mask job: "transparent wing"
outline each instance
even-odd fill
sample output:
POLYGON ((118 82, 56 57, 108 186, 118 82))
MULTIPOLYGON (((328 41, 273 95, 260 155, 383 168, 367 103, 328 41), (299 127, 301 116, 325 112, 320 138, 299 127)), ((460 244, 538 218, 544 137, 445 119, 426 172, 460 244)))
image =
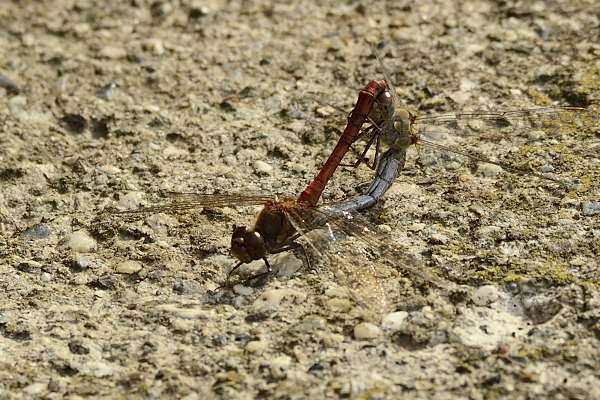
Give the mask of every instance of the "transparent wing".
POLYGON ((340 285, 348 290, 351 297, 361 306, 378 314, 384 314, 388 309, 387 299, 381 284, 377 277, 374 265, 369 259, 364 245, 355 241, 330 221, 330 216, 320 212, 315 207, 306 207, 301 205, 289 211, 288 217, 295 228, 302 236, 328 269, 332 272, 335 278, 340 285))
POLYGON ((437 131, 444 128, 456 135, 469 135, 485 133, 497 133, 503 135, 510 135, 521 134, 534 130, 541 130, 550 133, 573 133, 590 127, 598 122, 599 115, 593 110, 579 107, 563 106, 550 106, 531 109, 496 112, 485 112, 451 113, 431 116, 425 115, 416 117, 414 124, 418 134, 424 134, 437 131))
POLYGON ((128 214, 151 213, 165 212, 190 209, 195 208, 217 208, 231 206, 245 206, 262 205, 274 200, 273 196, 222 194, 207 194, 167 192, 165 195, 167 199, 167 203, 154 206, 144 207, 137 210, 120 211, 121 214, 128 214))
POLYGON ((301 205, 289 211, 289 219, 317 254, 324 260, 340 284, 346 288, 357 303, 368 309, 381 314, 389 310, 385 293, 377 276, 375 266, 371 258, 382 258, 390 262, 395 266, 446 289, 453 290, 458 289, 457 285, 439 277, 429 270, 421 266, 401 248, 391 243, 386 236, 379 232, 360 216, 330 207, 305 207, 301 205), (316 230, 316 234, 306 234, 316 230))

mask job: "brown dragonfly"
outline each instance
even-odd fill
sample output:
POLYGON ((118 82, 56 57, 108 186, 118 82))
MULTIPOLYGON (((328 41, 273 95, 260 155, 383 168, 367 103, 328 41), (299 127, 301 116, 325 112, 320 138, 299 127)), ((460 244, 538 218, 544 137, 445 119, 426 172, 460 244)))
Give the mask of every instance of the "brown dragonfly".
POLYGON ((421 266, 406 251, 391 243, 387 237, 372 226, 358 215, 325 206, 311 206, 288 197, 274 199, 270 196, 249 196, 245 195, 180 193, 169 192, 165 195, 170 199, 170 203, 138 210, 123 212, 129 214, 169 212, 189 209, 263 205, 253 228, 249 229, 243 226, 235 228, 231 240, 231 252, 239 261, 228 274, 226 285, 229 285, 230 275, 243 264, 258 260, 264 260, 266 271, 249 278, 246 282, 271 274, 272 269, 267 259, 268 255, 290 250, 301 246, 295 241, 301 238, 314 252, 323 265, 332 272, 339 283, 348 290, 352 298, 360 305, 380 315, 389 309, 385 293, 377 276, 373 258, 381 258, 399 268, 447 289, 456 289, 456 285, 441 278, 421 266))
MULTIPOLYGON (((387 89, 376 97, 366 121, 370 124, 359 132, 356 138, 367 140, 367 144, 355 163, 349 166, 357 167, 362 162, 374 169, 379 163, 380 146, 383 141, 390 149, 384 160, 387 165, 379 165, 376 176, 393 175, 391 168, 403 169, 407 149, 414 144, 419 149, 426 148, 465 157, 475 162, 495 165, 513 173, 532 176, 557 183, 565 187, 572 186, 569 182, 536 172, 529 168, 518 167, 494 160, 477 152, 468 150, 467 139, 474 136, 493 135, 497 138, 512 138, 529 134, 534 131, 565 134, 572 133, 591 127, 598 122, 599 115, 591 109, 572 106, 551 106, 520 110, 459 112, 436 115, 415 115, 405 108, 399 98, 390 77, 374 46, 373 51, 376 56, 385 79, 387 89), (458 143, 452 147, 440 144, 439 139, 444 137, 449 138, 458 143), (375 143, 375 158, 370 166, 366 154, 375 143), (399 162, 389 162, 395 160, 399 162)), ((380 189, 374 194, 379 197, 369 200, 371 204, 379 199, 389 187, 390 182, 374 182, 380 189)), ((425 161, 434 165, 442 161, 440 156, 425 161)), ((364 208, 363 203, 354 208, 364 208)))

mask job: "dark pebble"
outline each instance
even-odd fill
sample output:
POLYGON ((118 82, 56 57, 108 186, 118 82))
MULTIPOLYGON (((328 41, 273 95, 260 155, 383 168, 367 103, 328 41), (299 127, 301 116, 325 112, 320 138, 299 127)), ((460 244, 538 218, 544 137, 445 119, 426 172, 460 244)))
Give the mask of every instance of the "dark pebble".
POLYGON ((237 110, 235 106, 230 102, 226 100, 224 100, 219 105, 221 109, 227 112, 236 112, 237 110))
POLYGON ((174 289, 177 292, 182 295, 189 295, 196 294, 200 291, 200 287, 199 283, 193 280, 189 280, 181 282, 175 284, 174 289))
POLYGON ((87 127, 87 122, 84 117, 78 114, 65 114, 61 119, 66 129, 72 133, 81 134, 87 127))
POLYGON ((32 226, 28 228, 24 233, 24 235, 33 239, 42 239, 46 238, 50 235, 52 231, 49 225, 44 223, 40 223, 32 226))
POLYGON ((88 354, 90 351, 89 346, 85 343, 84 342, 79 340, 75 340, 75 341, 70 342, 68 346, 71 353, 76 354, 81 354, 79 355, 88 354))
POLYGON ((287 116, 292 119, 295 119, 300 120, 304 119, 304 115, 301 111, 297 110, 292 110, 294 111, 289 112, 287 116))
POLYGON ((106 288, 111 289, 115 289, 118 285, 118 279, 115 275, 109 274, 110 275, 105 275, 100 277, 98 280, 99 284, 106 288))
POLYGON ((20 89, 20 85, 9 78, 1 74, 0 75, 0 86, 4 88, 10 93, 18 93, 20 89))

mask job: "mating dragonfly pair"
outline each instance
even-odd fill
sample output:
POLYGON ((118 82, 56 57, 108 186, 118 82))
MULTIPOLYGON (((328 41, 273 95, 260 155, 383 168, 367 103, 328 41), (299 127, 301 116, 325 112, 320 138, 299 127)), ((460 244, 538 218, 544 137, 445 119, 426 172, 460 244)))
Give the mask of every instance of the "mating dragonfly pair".
POLYGON ((340 284, 349 290, 352 298, 360 305, 378 314, 388 310, 386 295, 376 275, 372 257, 381 256, 398 267, 440 286, 450 289, 458 287, 423 267, 355 213, 376 203, 390 187, 404 165, 407 148, 417 144, 455 153, 476 161, 494 164, 514 173, 525 174, 566 186, 567 182, 530 171, 519 169, 461 149, 448 148, 425 138, 427 134, 449 132, 461 137, 467 132, 493 130, 503 135, 507 135, 535 130, 550 130, 560 128, 582 129, 596 123, 598 117, 593 111, 577 107, 548 107, 518 111, 458 113, 435 116, 415 116, 403 107, 379 57, 375 52, 386 80, 371 81, 360 91, 356 105, 348 117, 348 123, 332 153, 312 183, 296 198, 289 197, 274 199, 269 196, 252 196, 213 194, 167 193, 171 200, 169 204, 132 211, 136 213, 154 213, 195 208, 264 205, 253 228, 236 227, 231 242, 231 254, 239 260, 227 276, 226 287, 230 284, 231 274, 243 264, 258 260, 264 260, 265 272, 251 277, 248 282, 272 273, 267 255, 299 247, 297 240, 301 238, 312 248, 323 264, 328 266, 340 284), (366 152, 375 143, 375 159, 371 168, 376 170, 375 179, 363 195, 338 205, 317 207, 317 203, 327 183, 350 148, 361 138, 368 141, 355 166, 366 160, 366 152), (390 148, 380 157, 380 147, 383 142, 390 148))

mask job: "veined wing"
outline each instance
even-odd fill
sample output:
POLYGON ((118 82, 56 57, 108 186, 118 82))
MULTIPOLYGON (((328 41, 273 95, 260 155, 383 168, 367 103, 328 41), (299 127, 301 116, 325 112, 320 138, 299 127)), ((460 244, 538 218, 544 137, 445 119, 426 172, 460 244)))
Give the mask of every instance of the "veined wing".
POLYGON ((274 196, 250 195, 222 194, 176 193, 178 192, 167 192, 165 195, 168 200, 166 203, 155 206, 144 207, 137 210, 122 211, 123 214, 150 213, 168 212, 173 211, 197 208, 217 208, 231 206, 247 206, 262 205, 274 200, 274 196))
POLYGON ((468 135, 486 133, 498 133, 503 135, 520 134, 534 130, 546 131, 550 134, 555 133, 571 133, 591 127, 598 122, 599 115, 591 109, 568 106, 550 106, 538 108, 519 110, 495 112, 481 111, 458 113, 450 113, 438 115, 424 115, 416 117, 414 125, 419 135, 437 130, 442 126, 457 135, 468 135))
POLYGON ((338 283, 348 291, 353 300, 363 307, 381 316, 389 311, 385 292, 376 274, 375 268, 368 255, 363 243, 361 243, 337 228, 336 224, 331 223, 330 218, 327 214, 319 212, 315 207, 305 207, 301 205, 290 210, 288 216, 292 224, 318 256, 322 262, 333 274, 338 283))

